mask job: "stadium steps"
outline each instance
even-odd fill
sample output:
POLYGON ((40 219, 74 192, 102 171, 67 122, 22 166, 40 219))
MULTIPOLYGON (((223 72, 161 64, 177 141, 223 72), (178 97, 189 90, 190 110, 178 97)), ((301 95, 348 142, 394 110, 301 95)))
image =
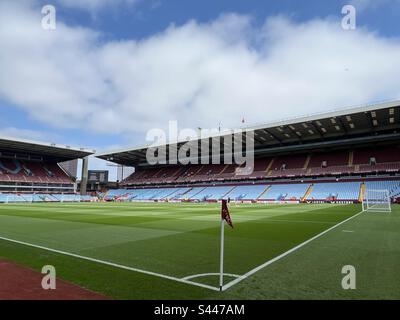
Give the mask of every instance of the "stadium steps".
POLYGON ((179 195, 182 196, 186 194, 192 190, 193 190, 193 188, 189 188, 187 191, 179 195))
POLYGON ((226 166, 222 168, 220 172, 214 174, 215 177, 222 174, 227 168, 228 165, 226 165, 226 166))
POLYGON ((196 176, 204 167, 204 165, 201 165, 198 169, 198 170, 194 172, 192 176, 196 176))
POLYGON ((237 186, 232 187, 227 193, 226 193, 220 198, 223 199, 229 195, 233 190, 237 188, 237 186))
POLYGON ((192 199, 199 194, 204 191, 207 187, 203 187, 205 188, 202 188, 196 193, 192 195, 191 195, 190 199, 192 199))
POLYGON ((313 190, 314 186, 314 184, 311 184, 308 188, 306 192, 302 198, 301 197, 301 201, 305 201, 309 195, 310 195, 313 190))
POLYGON ((271 187, 269 184, 268 186, 266 186, 265 190, 255 199, 258 200, 268 192, 271 187))
POLYGON ((178 167, 178 169, 170 176, 173 177, 177 177, 184 172, 186 168, 184 166, 182 167, 178 167))
POLYGON ((58 164, 57 165, 58 167, 61 171, 62 172, 68 177, 68 179, 72 180, 71 181, 71 183, 73 179, 70 173, 67 172, 63 167, 58 164))
POLYGON ((307 169, 311 159, 311 155, 309 154, 306 159, 304 164, 303 169, 305 170, 307 169))
POLYGON ((268 166, 265 171, 266 172, 268 173, 270 170, 275 160, 275 158, 272 158, 268 166))
POLYGON ((360 186, 360 188, 358 200, 360 202, 362 202, 364 198, 366 187, 365 183, 361 183, 360 186))
POLYGON ((158 174, 162 173, 163 172, 163 168, 162 168, 159 170, 152 176, 149 178, 158 178, 158 174))
POLYGON ((24 197, 28 195, 25 195, 21 194, 18 196, 26 202, 30 202, 31 201, 27 199, 29 198, 24 197))
MULTIPOLYGON (((61 199, 57 198, 55 195, 51 194, 49 194, 49 198, 53 200, 53 201, 60 202, 61 202, 61 199)), ((63 197, 63 194, 60 196, 63 197)))
POLYGON ((230 164, 229 164, 225 165, 225 167, 221 170, 222 171, 217 174, 219 175, 223 173, 229 168, 230 164))
MULTIPOLYGON (((167 194, 162 196, 157 199, 159 200, 163 200, 168 199, 175 194, 179 192, 179 189, 175 190, 171 191, 173 192, 167 193, 167 194)), ((155 197, 157 198, 157 194, 155 197)))
POLYGON ((353 165, 354 157, 354 153, 352 150, 350 151, 349 152, 348 166, 351 167, 353 165))
POLYGON ((178 188, 171 193, 166 196, 163 197, 163 199, 176 199, 183 195, 193 189, 191 188, 185 187, 183 188, 178 188), (187 189, 186 191, 184 190, 187 189))

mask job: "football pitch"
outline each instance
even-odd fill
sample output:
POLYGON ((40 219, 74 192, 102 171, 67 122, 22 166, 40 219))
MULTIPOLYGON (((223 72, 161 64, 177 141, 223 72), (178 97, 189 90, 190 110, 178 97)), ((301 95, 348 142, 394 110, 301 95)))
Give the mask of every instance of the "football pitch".
POLYGON ((361 205, 305 204, 287 205, 243 204, 229 207, 235 229, 225 226, 225 262, 224 291, 218 292, 218 282, 220 239, 220 204, 157 203, 34 203, 30 204, 0 204, 0 257, 40 271, 43 265, 55 265, 58 277, 116 299, 400 299, 400 208, 394 206, 392 213, 360 213, 361 205), (342 268, 347 265, 355 266, 357 289, 347 290, 342 289, 342 268))

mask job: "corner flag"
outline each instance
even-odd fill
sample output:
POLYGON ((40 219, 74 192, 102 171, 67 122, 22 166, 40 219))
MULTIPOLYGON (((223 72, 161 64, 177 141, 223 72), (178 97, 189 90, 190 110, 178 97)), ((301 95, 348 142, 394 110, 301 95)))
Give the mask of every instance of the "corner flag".
POLYGON ((224 263, 224 222, 226 221, 228 225, 232 228, 233 228, 233 226, 228 207, 227 202, 227 200, 222 200, 221 217, 221 225, 220 252, 220 273, 219 277, 220 291, 224 290, 223 289, 224 263))
POLYGON ((221 218, 226 221, 228 225, 232 228, 233 228, 233 226, 229 211, 227 204, 227 200, 222 200, 221 218))

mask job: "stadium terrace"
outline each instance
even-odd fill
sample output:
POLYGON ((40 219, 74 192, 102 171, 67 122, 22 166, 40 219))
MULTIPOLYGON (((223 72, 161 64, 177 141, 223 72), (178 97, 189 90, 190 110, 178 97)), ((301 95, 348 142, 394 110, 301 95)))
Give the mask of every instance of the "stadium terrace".
POLYGON ((82 176, 87 180, 88 173, 87 169, 88 161, 88 156, 94 154, 95 151, 82 148, 73 148, 70 146, 63 146, 52 143, 46 143, 20 139, 15 139, 7 137, 0 137, 0 202, 52 202, 89 200, 84 185, 78 194, 76 179, 77 159, 83 159, 83 169, 82 176))
MULTIPOLYGON (((98 154, 97 157, 125 166, 133 166, 137 171, 120 183, 121 189, 111 190, 105 198, 106 200, 119 199, 134 201, 218 201, 225 197, 237 201, 256 201, 327 202, 338 201, 361 202, 367 187, 390 189, 390 196, 394 199, 399 196, 400 147, 398 143, 400 136, 400 101, 393 101, 378 104, 369 105, 301 118, 250 127, 244 129, 254 132, 254 164, 252 172, 240 171, 241 165, 227 163, 214 164, 209 152, 196 154, 198 164, 179 165, 174 162, 168 163, 148 163, 147 157, 150 147, 141 147, 98 154)), ((219 137, 220 158, 225 158, 224 145, 231 144, 233 134, 221 133, 219 137)), ((191 144, 201 149, 201 145, 212 146, 215 136, 190 140, 191 144)), ((178 149, 189 141, 183 141, 166 146, 164 158, 169 159, 168 152, 178 149)), ((232 155, 227 152, 227 159, 232 155)))

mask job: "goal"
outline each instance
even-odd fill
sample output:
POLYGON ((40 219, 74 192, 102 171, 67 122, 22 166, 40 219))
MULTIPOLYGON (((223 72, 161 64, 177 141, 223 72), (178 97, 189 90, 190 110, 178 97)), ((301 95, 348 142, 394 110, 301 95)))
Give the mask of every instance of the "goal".
POLYGON ((391 212, 391 201, 390 197, 389 192, 388 190, 382 190, 366 189, 365 192, 362 203, 362 207, 363 211, 376 212, 387 212, 387 213, 391 212))

